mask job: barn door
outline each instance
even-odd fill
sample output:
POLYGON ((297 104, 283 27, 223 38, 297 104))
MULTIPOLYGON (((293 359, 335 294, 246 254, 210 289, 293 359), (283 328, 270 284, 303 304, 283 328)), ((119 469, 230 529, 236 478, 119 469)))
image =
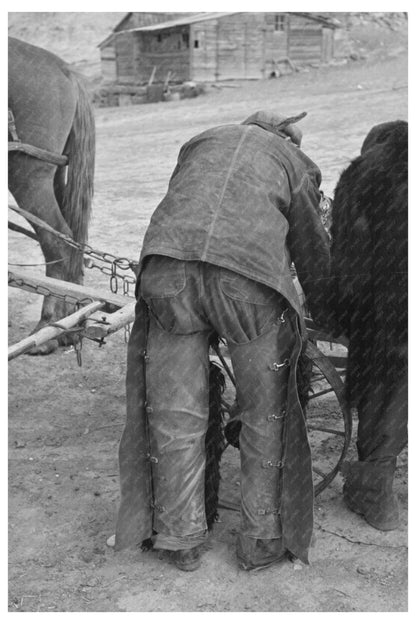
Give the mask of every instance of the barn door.
POLYGON ((257 79, 262 77, 262 64, 263 52, 262 29, 264 25, 264 14, 252 12, 248 15, 243 13, 228 19, 219 20, 217 40, 217 62, 219 79, 246 79, 250 78, 257 79))

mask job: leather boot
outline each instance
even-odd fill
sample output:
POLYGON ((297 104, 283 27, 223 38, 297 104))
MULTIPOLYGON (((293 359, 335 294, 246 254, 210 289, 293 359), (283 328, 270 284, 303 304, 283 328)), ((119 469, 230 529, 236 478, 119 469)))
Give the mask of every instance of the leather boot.
POLYGON ((381 531, 390 531, 399 527, 399 511, 397 499, 393 492, 393 483, 396 464, 396 459, 369 462, 357 461, 349 465, 343 490, 344 500, 349 509, 358 514, 363 515, 368 524, 381 531))
POLYGON ((178 569, 185 571, 193 571, 199 568, 201 564, 201 556, 199 547, 195 547, 190 549, 180 550, 171 552, 171 556, 172 560, 178 569))
POLYGON ((237 539, 236 552, 239 567, 246 571, 254 571, 268 568, 272 565, 287 559, 288 554, 283 545, 283 541, 281 538, 273 539, 257 539, 249 538, 239 535, 237 539))

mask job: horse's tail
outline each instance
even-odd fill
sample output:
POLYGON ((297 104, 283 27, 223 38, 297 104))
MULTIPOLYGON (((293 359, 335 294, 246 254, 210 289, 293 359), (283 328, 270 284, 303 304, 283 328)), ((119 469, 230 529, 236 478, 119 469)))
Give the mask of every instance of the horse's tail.
MULTIPOLYGON (((88 239, 88 227, 91 211, 94 185, 95 147, 95 122, 93 109, 88 92, 85 85, 75 73, 71 72, 70 76, 78 97, 75 115, 65 149, 68 159, 67 181, 65 187, 61 209, 63 215, 71 230, 75 241, 82 244, 86 243, 88 239)), ((73 278, 80 277, 83 273, 83 254, 73 250, 71 262, 73 278)))

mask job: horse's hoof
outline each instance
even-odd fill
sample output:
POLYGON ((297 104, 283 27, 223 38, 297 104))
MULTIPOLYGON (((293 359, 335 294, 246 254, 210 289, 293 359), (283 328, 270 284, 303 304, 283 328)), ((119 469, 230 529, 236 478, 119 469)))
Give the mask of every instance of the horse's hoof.
POLYGON ((41 345, 36 346, 31 349, 26 353, 29 355, 35 356, 42 355, 48 355, 54 352, 58 347, 58 342, 55 340, 51 340, 41 345))

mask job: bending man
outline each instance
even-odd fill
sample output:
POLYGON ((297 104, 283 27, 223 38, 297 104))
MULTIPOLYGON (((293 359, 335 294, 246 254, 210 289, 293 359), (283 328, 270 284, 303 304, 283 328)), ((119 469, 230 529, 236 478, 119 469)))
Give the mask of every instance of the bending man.
POLYGON ((127 382, 127 422, 120 445, 121 502, 116 533, 116 549, 153 537, 154 548, 171 551, 174 563, 182 570, 194 570, 200 565, 200 547, 206 539, 207 529, 204 505, 204 442, 208 421, 208 396, 209 344, 214 333, 227 341, 237 386, 237 398, 242 424, 240 437, 241 469, 241 526, 236 545, 239 565, 246 570, 261 568, 281 560, 290 554, 307 562, 313 524, 313 492, 310 451, 303 414, 296 391, 296 367, 305 334, 299 300, 289 268, 293 261, 310 310, 321 309, 320 291, 329 270, 328 238, 318 216, 321 176, 318 167, 300 150, 301 132, 293 122, 298 120, 260 111, 241 123, 216 127, 194 137, 182 147, 166 195, 155 211, 144 239, 139 272, 137 314, 129 346, 127 382))

